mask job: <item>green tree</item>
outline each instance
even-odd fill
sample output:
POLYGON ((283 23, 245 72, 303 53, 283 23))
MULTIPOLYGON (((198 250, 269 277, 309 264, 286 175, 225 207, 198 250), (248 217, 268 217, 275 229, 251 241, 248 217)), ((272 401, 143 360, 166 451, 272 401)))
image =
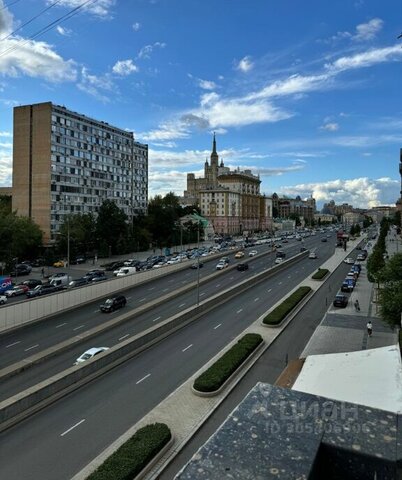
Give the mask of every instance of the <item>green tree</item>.
POLYGON ((0 216, 4 216, 12 213, 12 197, 7 195, 0 195, 0 216))
POLYGON ((98 254, 105 254, 105 246, 106 244, 108 253, 110 248, 112 254, 116 254, 127 253, 118 249, 122 247, 122 243, 119 239, 128 237, 128 226, 127 222, 128 218, 126 214, 111 200, 105 200, 99 209, 96 225, 96 237, 99 244, 99 249, 103 251, 98 254))
POLYGON ((84 214, 79 214, 69 215, 61 226, 57 240, 56 250, 61 255, 65 255, 67 251, 68 234, 70 237, 70 257, 91 252, 97 248, 96 239, 96 221, 94 216, 91 212, 84 214))
POLYGON ((386 264, 382 271, 383 287, 380 291, 380 297, 379 301, 380 305, 380 312, 383 319, 392 325, 399 325, 401 320, 402 304, 402 253, 398 253, 393 256, 386 264))

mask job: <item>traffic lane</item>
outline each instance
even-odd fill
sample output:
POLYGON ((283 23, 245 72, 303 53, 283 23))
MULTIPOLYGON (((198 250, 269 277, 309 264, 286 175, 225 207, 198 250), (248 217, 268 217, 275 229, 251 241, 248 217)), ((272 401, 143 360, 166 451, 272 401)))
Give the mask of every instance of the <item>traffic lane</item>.
POLYGON ((261 284, 246 295, 242 295, 223 305, 193 324, 188 326, 126 363, 47 408, 2 434, 6 448, 0 454, 0 472, 6 479, 30 478, 30 472, 34 472, 35 478, 54 479, 54 458, 64 457, 57 469, 59 478, 69 478, 138 420, 202 366, 268 308, 268 303, 255 301, 256 295, 264 299, 264 291, 274 303, 304 278, 307 272, 314 270, 314 265, 307 263, 287 283, 277 279, 277 291, 267 292, 267 285, 261 284), (35 455, 31 455, 25 431, 37 432, 35 455), (28 451, 21 459, 13 446, 18 445, 19 451, 28 451), (242 307, 248 314, 237 313, 242 307), (18 464, 18 476, 13 467, 18 464))
MULTIPOLYGON (((128 338, 134 336, 195 304, 197 299, 195 290, 164 304, 151 311, 137 316, 121 325, 117 326, 82 343, 48 359, 41 363, 34 365, 28 370, 22 371, 17 375, 4 380, 0 397, 1 401, 60 372, 72 366, 75 360, 86 350, 93 347, 111 347, 128 338)), ((245 272, 234 271, 232 276, 226 277, 225 281, 219 276, 208 284, 200 288, 200 299, 208 298, 221 289, 226 289, 245 279, 243 273, 250 275, 256 274, 251 268, 245 272)), ((277 273, 272 279, 273 285, 278 277, 281 285, 292 275, 291 271, 277 273)), ((253 263, 261 271, 268 268, 267 262, 262 257, 253 263)), ((327 250, 326 256, 332 255, 330 246, 325 246, 322 250, 327 250)), ((312 271, 316 268, 316 261, 312 262, 312 271)), ((109 317, 120 312, 107 315, 109 317)), ((302 265, 299 270, 305 270, 302 265)), ((307 259, 310 265, 311 260, 307 259)))
MULTIPOLYGON (((0 364, 4 367, 10 365, 74 336, 78 333, 82 333, 98 325, 105 320, 99 311, 99 302, 92 302, 71 312, 66 312, 30 326, 27 326, 20 330, 4 334, 0 338, 0 364)), ((129 306, 136 297, 138 303, 147 303, 158 297, 186 284, 190 281, 196 281, 198 277, 197 270, 189 270, 178 272, 146 284, 134 287, 124 292, 127 297, 129 306)), ((200 274, 200 279, 207 275, 216 272, 214 261, 214 265, 207 268, 204 274, 200 274)), ((296 252, 298 248, 290 246, 283 251, 296 252)), ((227 255, 234 260, 234 253, 227 255)), ((258 259, 251 257, 250 263, 258 259)), ((136 303, 130 308, 136 308, 136 303)), ((264 252, 264 248, 259 250, 264 252)))

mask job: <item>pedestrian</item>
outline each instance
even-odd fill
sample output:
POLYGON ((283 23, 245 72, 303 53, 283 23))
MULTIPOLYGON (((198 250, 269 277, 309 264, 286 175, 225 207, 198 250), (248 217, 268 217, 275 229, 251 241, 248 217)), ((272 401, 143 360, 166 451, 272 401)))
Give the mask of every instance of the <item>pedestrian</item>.
POLYGON ((356 299, 355 303, 354 301, 354 306, 356 311, 360 311, 360 307, 358 299, 356 299))
POLYGON ((41 270, 42 279, 43 277, 44 279, 45 274, 45 270, 43 266, 41 270))
POLYGON ((371 321, 368 321, 367 326, 367 332, 369 337, 371 337, 372 333, 372 325, 371 321))

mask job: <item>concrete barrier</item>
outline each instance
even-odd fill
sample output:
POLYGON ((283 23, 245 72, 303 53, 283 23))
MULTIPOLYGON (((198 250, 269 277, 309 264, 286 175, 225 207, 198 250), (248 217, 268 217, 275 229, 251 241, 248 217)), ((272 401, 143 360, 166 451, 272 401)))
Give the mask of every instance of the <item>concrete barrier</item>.
POLYGON ((217 306, 280 271, 306 257, 309 252, 303 252, 272 268, 247 279, 235 286, 225 290, 202 302, 197 306, 189 308, 133 337, 122 342, 92 360, 85 363, 81 366, 74 366, 0 403, 0 431, 2 431, 60 398, 136 355, 187 325, 217 306))

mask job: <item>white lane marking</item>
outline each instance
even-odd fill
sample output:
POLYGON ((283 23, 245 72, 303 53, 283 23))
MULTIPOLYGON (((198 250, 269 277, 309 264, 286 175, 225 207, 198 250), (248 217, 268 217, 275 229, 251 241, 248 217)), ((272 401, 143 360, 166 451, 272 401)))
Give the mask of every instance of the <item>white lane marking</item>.
POLYGON ((139 302, 145 301, 146 299, 146 297, 145 297, 141 299, 140 298, 139 302))
POLYGON ((25 352, 35 348, 39 346, 39 344, 35 344, 37 345, 34 345, 24 350, 25 352))
POLYGON ((254 303, 255 302, 259 300, 259 297, 258 297, 254 299, 254 303))
POLYGON ((215 329, 219 328, 222 324, 221 323, 217 325, 213 328, 215 329))
POLYGON ((186 303, 183 303, 179 305, 179 309, 180 308, 186 305, 186 303))
POLYGON ((16 341, 18 342, 15 342, 6 346, 5 348, 8 348, 18 344, 22 342, 20 341, 16 341))
POLYGON ((281 285, 282 283, 283 282, 279 282, 278 285, 281 285))
POLYGON ((60 324, 55 327, 55 328, 59 328, 67 324, 67 322, 60 324))
POLYGON ((216 286, 217 288, 221 286, 221 284, 217 284, 216 286))
POLYGON ((130 334, 127 334, 123 336, 118 339, 120 341, 128 337, 130 334))
POLYGON ((62 437, 67 434, 75 428, 84 422, 85 422, 85 419, 83 419, 76 424, 71 427, 60 435, 62 437))
POLYGON ((136 384, 138 384, 142 382, 146 379, 151 376, 151 374, 147 374, 147 375, 143 377, 143 378, 136 382, 136 384))
POLYGON ((151 321, 155 322, 158 321, 161 317, 162 316, 159 316, 153 320, 151 321))
POLYGON ((95 313, 96 313, 100 311, 99 309, 94 311, 92 312, 95 313))
POLYGON ((238 314, 242 312, 243 310, 244 309, 239 309, 236 313, 238 314))
POLYGON ((127 297, 127 300, 129 300, 133 297, 129 296, 131 297, 127 297))
POLYGON ((204 292, 200 293, 200 296, 202 296, 206 294, 207 293, 204 292))
POLYGON ((193 346, 193 344, 190 344, 190 345, 183 349, 182 352, 184 352, 193 346))
POLYGON ((174 280, 169 280, 168 283, 170 283, 174 282, 174 280))
POLYGON ((155 289, 155 287, 152 287, 147 290, 150 291, 151 291, 155 289))
POLYGON ((291 274, 290 276, 289 274, 287 278, 291 278, 291 274))
POLYGON ((170 289, 167 288, 163 289, 163 292, 165 292, 169 290, 170 289))
POLYGON ((233 275, 231 278, 230 276, 230 280, 233 280, 234 279, 233 275))
POLYGON ((268 291, 268 293, 272 291, 272 289, 268 289, 267 293, 268 291))
POLYGON ((180 283, 185 284, 187 283, 187 281, 183 281, 180 283))
POLYGON ((84 327, 86 325, 84 324, 82 325, 81 325, 73 329, 73 331, 75 331, 84 327))

